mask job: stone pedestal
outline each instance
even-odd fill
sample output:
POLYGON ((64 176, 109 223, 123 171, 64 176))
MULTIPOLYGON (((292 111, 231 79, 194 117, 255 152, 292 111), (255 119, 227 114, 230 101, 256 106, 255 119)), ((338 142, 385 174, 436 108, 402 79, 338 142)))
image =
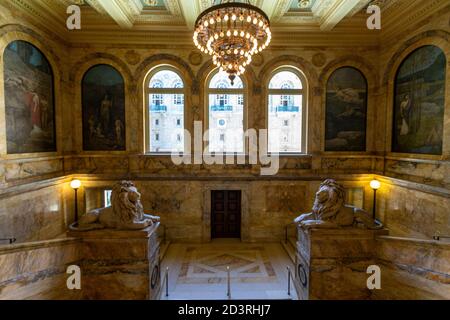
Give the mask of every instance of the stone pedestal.
POLYGON ((131 231, 99 230, 84 232, 68 232, 69 236, 83 239, 82 249, 81 276, 82 293, 85 299, 104 300, 140 300, 159 299, 161 275, 159 256, 160 250, 160 243, 158 234, 159 222, 152 226, 142 230, 131 231))
POLYGON ((339 229, 315 229, 305 230, 298 227, 298 240, 297 244, 295 284, 300 300, 339 300, 343 299, 348 300, 370 299, 371 292, 367 287, 367 280, 370 275, 366 273, 368 267, 375 264, 375 235, 386 234, 385 230, 377 231, 351 228, 339 229))

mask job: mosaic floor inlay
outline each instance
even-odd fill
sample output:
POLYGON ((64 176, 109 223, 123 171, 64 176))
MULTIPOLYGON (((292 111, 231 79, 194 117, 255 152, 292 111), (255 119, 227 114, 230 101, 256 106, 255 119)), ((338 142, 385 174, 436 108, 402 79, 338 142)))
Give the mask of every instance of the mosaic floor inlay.
POLYGON ((231 281, 237 282, 266 281, 276 281, 276 274, 262 247, 256 247, 243 249, 238 247, 223 247, 220 251, 199 247, 188 247, 181 267, 181 271, 178 279, 178 283, 213 283, 222 282, 227 280, 227 267, 230 267, 230 273, 231 281))
POLYGON ((217 240, 210 244, 196 245, 188 245, 174 244, 170 247, 166 257, 163 262, 163 267, 170 267, 169 289, 170 293, 169 299, 226 299, 227 277, 227 267, 230 267, 230 278, 234 298, 249 299, 287 299, 292 297, 287 295, 287 277, 286 266, 294 267, 280 244, 244 244, 239 241, 217 240))

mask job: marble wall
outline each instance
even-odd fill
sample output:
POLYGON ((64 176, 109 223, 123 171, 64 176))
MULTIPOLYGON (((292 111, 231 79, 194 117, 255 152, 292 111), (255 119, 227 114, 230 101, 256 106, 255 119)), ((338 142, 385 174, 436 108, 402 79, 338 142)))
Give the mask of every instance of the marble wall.
POLYGON ((73 239, 63 239, 61 240, 54 240, 15 245, 6 247, 0 246, 0 300, 19 300, 24 299, 41 300, 45 299, 52 300, 75 300, 81 298, 80 291, 75 290, 73 291, 67 289, 66 283, 68 276, 66 273, 68 265, 79 264, 81 248, 79 240, 73 239))
MULTIPOLYGON (((278 241, 284 238, 286 225, 290 224, 300 213, 310 212, 315 194, 322 180, 279 179, 271 179, 264 181, 250 177, 238 179, 201 179, 192 177, 188 179, 174 177, 169 180, 165 179, 138 179, 134 181, 142 197, 142 202, 146 211, 150 213, 161 217, 161 222, 167 229, 167 237, 173 242, 205 242, 211 240, 211 190, 242 190, 242 212, 241 237, 244 242, 278 241)), ((362 204, 367 210, 371 210, 371 195, 368 184, 372 177, 367 175, 361 175, 350 179, 346 177, 340 177, 348 191, 348 199, 356 204, 362 204)), ((103 192, 113 186, 115 180, 97 180, 91 176, 85 176, 81 178, 85 187, 86 199, 90 199, 88 210, 103 205, 103 192)))
POLYGON ((432 241, 426 240, 411 240, 410 238, 378 237, 376 247, 377 263, 381 268, 382 281, 381 285, 382 289, 372 291, 372 299, 391 300, 405 300, 428 299, 446 300, 450 299, 450 266, 448 262, 450 261, 450 243, 432 241))
MULTIPOLYGON (((205 80, 212 68, 207 56, 191 59, 197 54, 193 48, 176 48, 170 45, 141 45, 131 48, 125 45, 71 46, 37 28, 31 22, 12 12, 5 13, 0 19, 0 54, 10 42, 18 39, 31 42, 46 55, 55 73, 57 151, 53 153, 12 155, 6 154, 6 138, 4 130, 0 130, 0 236, 15 236, 20 242, 56 238, 73 219, 73 193, 67 186, 72 177, 80 177, 86 187, 107 188, 120 179, 133 179, 142 191, 144 205, 151 212, 161 216, 169 237, 175 241, 209 241, 209 224, 208 193, 213 188, 241 188, 244 192, 242 238, 247 241, 278 240, 284 237, 284 226, 301 212, 309 211, 320 180, 331 177, 343 182, 350 188, 364 188, 362 205, 368 210, 372 210, 372 193, 367 184, 375 173, 384 182, 378 198, 378 215, 390 230, 392 235, 428 239, 436 232, 449 233, 450 147, 450 67, 447 71, 447 94, 444 131, 444 152, 442 156, 431 156, 390 153, 393 83, 397 68, 408 53, 422 45, 433 44, 442 48, 450 62, 448 10, 437 13, 433 18, 414 25, 397 38, 377 47, 331 47, 325 43, 320 47, 272 47, 263 53, 246 72, 248 107, 247 126, 253 128, 264 128, 266 123, 266 87, 273 70, 286 64, 301 69, 308 81, 308 124, 307 155, 281 157, 279 174, 273 177, 260 177, 260 165, 236 165, 218 166, 196 165, 175 166, 168 157, 153 157, 145 154, 144 139, 145 135, 142 92, 145 78, 150 69, 161 64, 170 64, 179 69, 186 83, 186 122, 189 130, 193 130, 193 120, 204 120, 205 80), (98 63, 110 64, 120 71, 125 80, 126 102, 126 151, 110 152, 87 152, 82 150, 81 95, 80 83, 85 71, 98 63), (344 66, 356 67, 363 72, 368 82, 367 152, 324 152, 326 82, 333 71, 344 66)), ((4 99, 0 99, 0 128, 5 128, 4 99)), ((86 205, 94 206, 100 197, 101 188, 86 205)), ((80 190, 80 209, 84 211, 84 190, 80 190)), ((0 76, 0 97, 4 96, 4 78, 0 76)), ((0 75, 4 72, 0 58, 0 75)))
POLYGON ((435 234, 450 235, 450 217, 448 209, 450 205, 450 193, 446 190, 434 190, 430 188, 426 188, 422 191, 418 190, 419 185, 412 189, 410 184, 399 184, 384 178, 382 187, 378 192, 377 204, 379 217, 390 231, 390 235, 394 236, 427 239, 431 240, 435 234))
POLYGON ((67 179, 58 179, 53 181, 45 181, 40 183, 36 183, 31 186, 12 187, 6 190, 0 190, 0 238, 14 238, 19 242, 37 241, 53 239, 65 234, 68 222, 72 221, 74 213, 73 204, 73 192, 68 185, 67 179))

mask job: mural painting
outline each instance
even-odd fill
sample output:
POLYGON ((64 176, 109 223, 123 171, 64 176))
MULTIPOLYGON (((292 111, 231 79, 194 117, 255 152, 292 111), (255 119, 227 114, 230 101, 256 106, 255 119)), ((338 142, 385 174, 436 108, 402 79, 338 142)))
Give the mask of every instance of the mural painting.
POLYGON ((48 60, 39 49, 27 42, 19 40, 9 44, 4 53, 4 83, 6 120, 7 150, 8 154, 15 154, 45 152, 56 152, 55 116, 54 99, 54 82, 52 69, 48 60))
POLYGON ((436 46, 429 45, 420 48, 410 54, 402 63, 397 73, 395 81, 394 122, 392 146, 392 152, 438 155, 442 155, 445 97, 446 58, 444 52, 436 46))
POLYGON ((108 65, 97 65, 88 70, 84 76, 82 83, 83 134, 83 147, 85 151, 124 151, 126 135, 125 132, 125 101, 124 80, 120 73, 114 68, 108 65))
POLYGON ((343 67, 336 70, 330 77, 327 84, 326 103, 326 132, 325 151, 366 151, 366 133, 367 111, 367 82, 363 74, 357 69, 350 67, 343 67))

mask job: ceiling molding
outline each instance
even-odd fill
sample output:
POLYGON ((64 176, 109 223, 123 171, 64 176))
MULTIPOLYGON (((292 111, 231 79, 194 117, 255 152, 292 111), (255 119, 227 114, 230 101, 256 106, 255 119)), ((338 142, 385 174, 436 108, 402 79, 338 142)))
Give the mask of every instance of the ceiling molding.
MULTIPOLYGON (((272 8, 273 12, 266 12, 266 14, 270 14, 269 16, 273 24, 274 23, 275 23, 282 19, 289 10, 292 0, 279 0, 278 2, 274 1, 276 4, 274 8, 272 8)), ((267 0, 263 1, 267 3, 267 0)))
POLYGON ((99 4, 99 0, 85 0, 87 4, 88 4, 93 8, 99 13, 102 15, 108 15, 108 14, 104 8, 99 4))
POLYGON ((130 1, 128 0, 122 1, 124 0, 96 0, 98 5, 105 11, 106 11, 111 18, 121 27, 131 29, 134 24, 134 19, 131 8, 130 1))
POLYGON ((189 3, 186 1, 181 0, 179 3, 184 19, 189 30, 194 30, 197 17, 199 16, 202 11, 202 5, 203 5, 200 0, 193 0, 189 3))
POLYGON ((359 7, 363 4, 367 4, 367 0, 329 0, 325 1, 323 0, 317 2, 313 8, 319 3, 323 3, 325 5, 321 8, 320 25, 320 29, 326 31, 330 31, 340 22, 351 13, 354 9, 359 7))
MULTIPOLYGON (((144 45, 148 43, 172 46, 182 45, 188 47, 192 41, 192 32, 195 21, 202 11, 211 6, 211 0, 164 0, 164 6, 154 7, 144 6, 140 0, 0 0, 0 12, 5 8, 15 16, 34 25, 39 29, 74 46, 85 44, 109 44, 144 45), (82 31, 68 31, 65 22, 67 6, 71 4, 81 5, 82 15, 82 31)), ((342 42, 344 46, 357 45, 374 46, 383 41, 392 41, 412 30, 421 22, 449 7, 448 0, 375 0, 314 0, 311 10, 292 10, 293 0, 253 0, 252 3, 262 9, 272 19, 273 41, 271 47, 284 46, 291 47, 330 45, 337 45, 342 42), (378 32, 369 31, 365 26, 367 15, 363 10, 368 3, 380 5, 383 11, 382 22, 382 30, 378 32)))

